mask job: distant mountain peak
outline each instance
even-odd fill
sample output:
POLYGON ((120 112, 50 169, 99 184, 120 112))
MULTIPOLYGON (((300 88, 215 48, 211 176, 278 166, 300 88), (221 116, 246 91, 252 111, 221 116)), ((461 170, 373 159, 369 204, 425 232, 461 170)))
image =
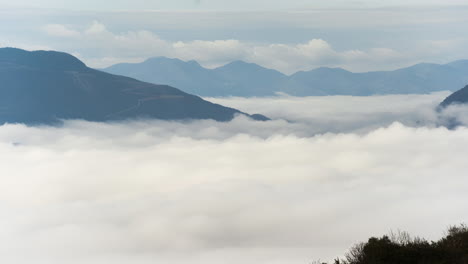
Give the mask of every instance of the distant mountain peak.
POLYGON ((237 60, 233 61, 225 65, 257 65, 254 63, 252 63, 241 60, 237 60))
POLYGON ((143 62, 142 64, 153 65, 157 65, 162 64, 166 65, 185 66, 187 65, 192 66, 199 68, 203 68, 202 67, 198 62, 194 60, 186 61, 176 58, 172 58, 161 56, 160 57, 156 57, 150 58, 143 62))
MULTIPOLYGON (((246 62, 241 60, 236 60, 217 68, 218 69, 236 68, 237 69, 247 69, 252 68, 263 69, 267 70, 268 69, 264 68, 257 64, 253 63, 246 62)), ((268 70, 270 70, 269 68, 268 70)))
POLYGON ((318 68, 317 68, 311 71, 316 71, 321 72, 319 71, 326 72, 334 72, 349 73, 353 73, 345 69, 338 67, 320 67, 318 68))
MULTIPOLYGON (((236 60, 229 63, 223 66, 214 69, 213 71, 217 72, 222 74, 235 76, 240 74, 243 75, 261 74, 264 77, 277 79, 286 77, 286 75, 278 71, 260 66, 261 65, 240 60, 236 60)), ((252 81, 251 77, 247 77, 252 81)))
POLYGON ((162 56, 158 56, 156 57, 152 57, 147 59, 145 62, 158 62, 163 61, 180 62, 185 62, 180 59, 176 58, 171 58, 162 56))
POLYGON ((318 75, 324 75, 322 76, 331 75, 348 75, 353 74, 353 73, 349 71, 342 68, 336 67, 337 68, 327 67, 321 67, 306 71, 299 71, 291 75, 291 79, 297 76, 318 75))

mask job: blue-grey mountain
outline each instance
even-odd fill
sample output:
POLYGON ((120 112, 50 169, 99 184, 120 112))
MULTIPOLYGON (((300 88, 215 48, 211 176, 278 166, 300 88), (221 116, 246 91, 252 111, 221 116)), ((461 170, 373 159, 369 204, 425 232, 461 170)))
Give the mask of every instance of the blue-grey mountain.
POLYGON ((440 105, 442 107, 446 107, 450 105, 459 104, 468 104, 468 85, 462 89, 455 92, 445 99, 440 105))
MULTIPOLYGON (((220 121, 229 121, 237 114, 245 114, 237 110, 208 102, 198 97, 166 85, 157 85, 140 81, 127 77, 114 75, 89 68, 75 57, 65 53, 49 51, 38 51, 32 52, 11 48, 1 48, 0 53, 0 124, 7 123, 22 123, 31 124, 54 123, 62 119, 82 119, 92 121, 124 120, 138 118, 151 118, 168 120, 197 119, 212 119, 220 121)), ((252 115, 254 119, 266 120, 260 115, 252 115)))
POLYGON ((185 62, 177 59, 171 59, 163 57, 149 59, 142 63, 132 64, 127 63, 115 65, 103 70, 107 72, 127 76, 148 82, 159 84, 167 84, 181 89, 187 92, 203 96, 226 96, 230 95, 241 96, 266 96, 274 94, 277 85, 286 81, 287 76, 279 72, 261 67, 255 64, 251 64, 240 61, 233 62, 222 67, 212 70, 204 68, 201 65, 194 61, 185 62))
POLYGON ((118 64, 103 70, 110 73, 122 75, 153 83, 171 85, 179 88, 187 92, 203 96, 272 96, 279 92, 297 96, 334 95, 352 95, 361 96, 391 94, 420 94, 446 90, 454 91, 468 82, 468 60, 464 60, 442 65, 425 63, 393 71, 382 71, 363 73, 354 73, 338 68, 319 68, 314 70, 298 72, 292 75, 288 76, 274 70, 264 68, 259 65, 237 61, 215 69, 206 69, 194 61, 185 62, 177 59, 171 59, 161 57, 149 59, 142 63, 132 64, 128 63, 118 64))

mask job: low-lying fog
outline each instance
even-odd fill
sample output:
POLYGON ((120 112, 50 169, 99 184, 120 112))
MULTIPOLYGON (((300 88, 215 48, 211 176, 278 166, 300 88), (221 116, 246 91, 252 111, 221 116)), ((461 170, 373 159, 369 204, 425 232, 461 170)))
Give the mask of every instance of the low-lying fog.
POLYGON ((4 263, 27 264, 42 264, 82 263, 91 264, 204 263, 307 264, 316 259, 328 260, 341 255, 354 243, 398 229, 433 239, 439 238, 448 225, 460 223, 468 219, 466 204, 468 197, 468 129, 464 127, 449 130, 439 125, 455 119, 467 124, 468 109, 456 106, 438 114, 434 109, 449 93, 437 93, 428 95, 405 95, 362 97, 317 97, 301 98, 282 96, 274 98, 213 98, 209 100, 252 113, 263 113, 274 120, 266 122, 255 122, 241 116, 231 122, 197 121, 185 123, 156 121, 104 124, 68 120, 62 128, 9 125, 0 126, 0 261, 4 263))

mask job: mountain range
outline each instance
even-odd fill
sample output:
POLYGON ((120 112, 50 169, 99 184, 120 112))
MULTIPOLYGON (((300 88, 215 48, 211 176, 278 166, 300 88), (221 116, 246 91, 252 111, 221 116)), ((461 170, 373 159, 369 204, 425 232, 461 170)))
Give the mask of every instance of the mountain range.
POLYGON ((420 94, 446 90, 454 91, 468 83, 468 60, 462 60, 442 65, 436 64, 424 63, 405 68, 392 71, 381 71, 362 73, 353 73, 340 68, 320 68, 309 71, 303 71, 290 75, 286 75, 280 72, 262 67, 256 64, 236 61, 215 69, 208 69, 203 67, 195 61, 185 61, 163 57, 149 59, 141 63, 124 63, 114 65, 102 70, 109 73, 127 76, 151 83, 171 85, 192 94, 209 97, 236 96, 250 97, 257 96, 272 96, 279 92, 297 96, 346 95, 364 96, 390 94, 420 94))
POLYGON ((63 119, 82 119, 92 121, 122 120, 140 118, 151 118, 169 120, 204 119, 212 119, 220 121, 228 121, 238 114, 244 114, 258 120, 267 120, 265 116, 257 115, 251 116, 234 109, 211 103, 198 97, 166 85, 157 85, 140 81, 131 78, 111 74, 89 68, 81 61, 69 54, 52 51, 36 51, 32 52, 13 48, 0 48, 0 124, 8 123, 47 124, 59 122, 63 119))

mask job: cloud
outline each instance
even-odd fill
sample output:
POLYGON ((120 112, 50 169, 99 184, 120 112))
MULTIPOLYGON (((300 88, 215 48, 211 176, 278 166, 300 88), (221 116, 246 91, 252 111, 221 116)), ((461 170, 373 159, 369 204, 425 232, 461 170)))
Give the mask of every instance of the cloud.
MULTIPOLYGON (((437 105, 451 93, 449 92, 438 92, 425 95, 391 95, 366 97, 344 96, 302 97, 295 97, 285 95, 267 98, 244 98, 240 97, 224 98, 206 98, 207 100, 251 113, 261 113, 275 120, 288 120, 291 127, 290 131, 302 136, 312 136, 316 134, 332 132, 337 133, 349 133, 368 132, 377 128, 389 126, 396 121, 408 126, 424 126, 433 127, 441 124, 444 120, 458 118, 454 115, 462 116, 464 107, 453 111, 449 109, 441 113, 436 112, 437 105)), ((284 130, 287 126, 283 124, 278 126, 284 130)))
MULTIPOLYGON (((222 11, 218 12, 206 11, 212 3, 204 1, 200 7, 195 7, 193 1, 185 0, 187 6, 194 7, 198 10, 177 10, 161 8, 132 11, 107 12, 103 10, 95 12, 89 12, 37 9, 6 9, 1 12, 1 21, 8 26, 1 29, 0 46, 15 46, 40 47, 81 54, 80 58, 93 67, 102 68, 114 62, 133 62, 156 56, 176 57, 186 60, 197 59, 203 66, 214 67, 239 59, 257 63, 289 73, 323 66, 344 68, 352 71, 391 70, 412 65, 421 62, 446 63, 468 57, 464 26, 467 22, 466 7, 455 6, 448 8, 420 6, 400 8, 315 9, 302 8, 298 11, 268 11, 244 12, 222 11), (87 36, 86 31, 95 26, 101 27, 101 33, 87 36), (310 46, 309 42, 318 43, 323 40, 329 46, 310 46), (141 37, 138 32, 153 35, 150 40, 141 37), (184 48, 176 49, 173 44, 183 43, 184 48), (43 30, 49 26, 51 33, 43 30), (228 42, 239 42, 234 46, 228 42), (217 50, 209 51, 214 45, 217 50), (118 38, 125 37, 125 42, 118 38)), ((85 4, 80 2, 81 11, 85 4)), ((135 9, 138 3, 132 3, 135 9)), ((286 6, 291 4, 284 0, 286 6)))
POLYGON ((322 66, 339 67, 356 70, 362 70, 369 69, 369 65, 374 65, 383 61, 390 64, 398 63, 405 58, 404 54, 388 48, 375 48, 367 50, 353 50, 337 51, 329 43, 322 39, 313 39, 305 43, 293 44, 268 44, 244 42, 235 39, 217 40, 170 41, 162 39, 151 31, 144 30, 115 33, 108 30, 106 26, 95 20, 89 27, 81 32, 62 25, 52 24, 44 27, 46 33, 52 36, 68 38, 80 36, 78 46, 74 38, 63 48, 72 53, 87 54, 83 59, 91 66, 100 68, 110 66, 109 62, 123 62, 136 61, 151 57, 162 56, 179 58, 183 60, 196 60, 206 67, 214 68, 236 60, 243 60, 255 63, 290 74, 300 70, 308 70, 322 66))
POLYGON ((106 26, 96 21, 93 21, 92 25, 85 31, 85 33, 91 35, 95 34, 108 33, 106 26))
POLYGON ((247 44, 243 43, 238 40, 229 40, 203 41, 199 40, 187 42, 178 41, 172 45, 173 49, 173 54, 177 57, 186 60, 196 60, 201 62, 208 67, 216 67, 235 60, 248 57, 250 48, 247 44))
MULTIPOLYGON (((467 219, 467 213, 462 209, 467 196, 466 164, 468 133, 466 128, 451 130, 437 126, 433 106, 444 94, 417 96, 343 97, 296 98, 288 97, 249 99, 241 106, 280 117, 288 116, 292 121, 277 120, 266 122, 254 122, 242 117, 224 124, 208 120, 189 122, 140 121, 110 124, 69 121, 62 127, 28 127, 21 125, 5 125, 0 127, 0 208, 0 258, 1 262, 18 263, 144 263, 307 263, 316 258, 331 258, 342 253, 355 242, 399 228, 415 234, 437 238, 442 235, 439 230, 467 219), (318 128, 327 119, 332 120, 323 128, 318 128), (423 126, 413 121, 421 119, 423 126), (354 122, 357 127, 347 127, 354 122)), ((230 105, 241 105, 241 99, 218 99, 230 105)))
POLYGON ((76 31, 77 30, 72 30, 68 28, 64 25, 58 24, 49 24, 45 26, 44 25, 43 29, 48 35, 56 37, 70 37, 75 38, 80 36, 81 35, 80 32, 76 31))

